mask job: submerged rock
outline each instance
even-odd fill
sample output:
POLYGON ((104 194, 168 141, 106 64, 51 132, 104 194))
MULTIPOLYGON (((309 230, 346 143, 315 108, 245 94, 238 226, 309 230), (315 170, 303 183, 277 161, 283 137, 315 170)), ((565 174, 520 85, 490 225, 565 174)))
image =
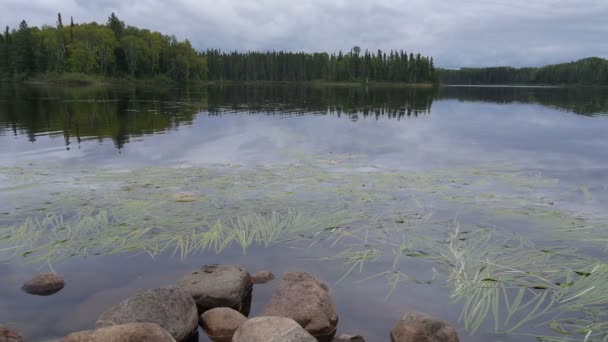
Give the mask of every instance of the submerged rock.
POLYGON ((73 333, 63 338, 60 342, 146 342, 150 341, 159 342, 175 342, 175 339, 165 330, 157 324, 153 323, 127 323, 129 324, 115 325, 94 330, 90 330, 73 333))
POLYGON ((275 278, 273 273, 269 271, 259 271, 257 272, 251 276, 252 282, 254 284, 263 284, 267 283, 271 281, 275 278))
POLYGON ((408 313, 399 321, 397 323, 391 332, 391 342, 459 342, 459 339, 456 330, 445 322, 433 318, 433 317, 420 313, 408 313))
POLYGON ((341 334, 333 339, 332 342, 365 342, 365 340, 362 336, 358 335, 341 334))
POLYGON ((317 340, 292 319, 284 317, 273 317, 268 316, 264 317, 258 317, 250 319, 245 322, 238 328, 233 337, 232 342, 317 342, 317 340))
POLYGON ((212 341, 217 342, 230 342, 235 332, 247 319, 244 315, 237 311, 230 308, 223 307, 221 308, 214 308, 203 313, 200 318, 200 325, 212 341))
POLYGON ((335 333, 338 320, 338 315, 334 303, 329 294, 329 289, 325 284, 315 277, 307 273, 299 272, 291 272, 284 275, 264 312, 264 316, 274 316, 287 317, 293 319, 312 335, 320 341, 331 341, 335 333))
POLYGON ((58 274, 53 272, 38 274, 23 284, 22 289, 27 293, 35 295, 46 296, 54 294, 58 292, 65 286, 65 282, 58 274))
POLYGON ((247 316, 250 311, 252 283, 250 275, 245 269, 239 266, 229 265, 208 265, 202 267, 198 270, 194 271, 180 279, 176 285, 178 288, 190 294, 196 303, 199 313, 218 307, 228 307, 237 310, 247 316))
POLYGON ((24 342, 26 341, 24 337, 19 333, 7 327, 3 326, 0 325, 0 342, 24 342))
POLYGON ((195 333, 198 326, 198 317, 196 305, 190 295, 176 288, 161 288, 146 291, 128 299, 109 309, 100 316, 95 327, 99 328, 130 323, 146 322, 158 324, 164 329, 178 342, 183 341, 189 338, 195 333))

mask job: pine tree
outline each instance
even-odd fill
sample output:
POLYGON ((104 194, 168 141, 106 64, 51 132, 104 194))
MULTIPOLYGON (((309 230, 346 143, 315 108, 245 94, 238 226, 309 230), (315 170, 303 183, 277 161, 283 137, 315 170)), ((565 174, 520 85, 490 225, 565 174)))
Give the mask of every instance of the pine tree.
POLYGON ((22 20, 18 30, 15 34, 15 47, 13 55, 16 72, 25 74, 26 75, 30 75, 35 72, 35 63, 33 45, 31 32, 25 20, 22 20))
POLYGON ((68 52, 67 45, 64 32, 64 27, 62 21, 61 13, 58 13, 56 33, 57 35, 57 41, 59 45, 59 48, 57 52, 58 56, 59 64, 59 70, 60 72, 64 71, 67 63, 66 62, 68 58, 68 52))
POLYGON ((70 17, 70 43, 73 43, 74 39, 74 24, 73 17, 70 17))
POLYGON ((107 21, 107 27, 111 29, 114 33, 119 41, 121 40, 125 27, 125 26, 124 22, 120 21, 113 11, 107 21))
POLYGON ((7 72, 7 59, 5 55, 6 48, 5 45, 5 41, 4 37, 1 33, 0 36, 0 80, 4 78, 6 76, 7 72))

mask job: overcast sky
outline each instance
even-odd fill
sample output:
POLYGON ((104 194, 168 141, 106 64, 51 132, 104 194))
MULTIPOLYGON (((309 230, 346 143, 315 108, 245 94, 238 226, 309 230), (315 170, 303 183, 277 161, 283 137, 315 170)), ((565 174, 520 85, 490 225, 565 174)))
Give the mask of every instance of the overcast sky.
POLYGON ((336 0, 119 0, 0 0, 0 24, 16 27, 21 19, 26 19, 29 25, 55 24, 56 12, 61 12, 66 23, 72 15, 76 22, 105 22, 109 13, 114 12, 128 24, 176 35, 180 39, 188 38, 197 49, 218 48, 230 50, 269 49, 316 51, 348 50, 355 45, 372 50, 402 49, 434 56, 437 65, 445 67, 481 66, 498 65, 531 66, 568 61, 590 56, 608 57, 608 0, 336 0))

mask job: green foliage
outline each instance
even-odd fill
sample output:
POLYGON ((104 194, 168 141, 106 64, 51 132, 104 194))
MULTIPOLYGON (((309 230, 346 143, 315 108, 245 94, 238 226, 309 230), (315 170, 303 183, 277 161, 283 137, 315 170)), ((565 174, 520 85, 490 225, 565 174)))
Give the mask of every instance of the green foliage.
POLYGON ((159 75, 165 75, 179 81, 205 80, 207 76, 205 57, 198 54, 187 41, 181 42, 172 37, 133 27, 128 27, 112 13, 106 25, 100 25, 96 23, 75 24, 71 18, 69 27, 64 27, 60 13, 58 14, 56 27, 44 26, 40 28, 30 28, 24 20, 18 30, 10 32, 8 29, 0 41, 0 78, 8 78, 14 75, 20 78, 27 78, 37 73, 61 74, 65 72, 114 77, 129 76, 134 77, 151 78, 159 75))
POLYGON ((550 85, 578 84, 581 85, 608 85, 608 60, 596 57, 592 57, 572 62, 546 66, 538 68, 523 68, 501 67, 477 68, 464 68, 457 70, 442 69, 438 70, 438 76, 441 82, 448 84, 487 84, 491 85, 504 84, 523 84, 550 85))

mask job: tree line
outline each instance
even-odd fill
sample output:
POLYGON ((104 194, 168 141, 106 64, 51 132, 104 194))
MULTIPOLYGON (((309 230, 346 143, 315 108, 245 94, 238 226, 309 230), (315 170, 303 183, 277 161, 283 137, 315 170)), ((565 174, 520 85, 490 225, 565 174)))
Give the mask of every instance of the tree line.
POLYGON ((71 17, 69 24, 64 24, 60 13, 55 26, 29 27, 24 19, 17 29, 10 30, 8 26, 0 36, 0 78, 22 80, 41 74, 53 74, 76 73, 108 77, 118 77, 147 78, 164 75, 178 81, 203 80, 252 81, 375 81, 429 83, 437 80, 432 58, 402 51, 378 52, 361 51, 360 47, 353 47, 349 52, 333 54, 277 51, 261 52, 224 52, 213 49, 201 52, 196 51, 188 40, 179 41, 175 37, 126 25, 113 12, 105 24, 91 23, 75 24, 71 17))
POLYGON ((596 57, 591 57, 571 62, 545 66, 536 68, 493 67, 485 68, 463 68, 458 70, 442 69, 437 69, 437 76, 442 83, 449 84, 463 84, 467 85, 482 84, 511 84, 534 85, 553 85, 568 84, 591 85, 608 85, 608 60, 596 57))
POLYGON ((391 50, 388 54, 380 50, 373 52, 368 51, 362 52, 360 48, 356 46, 346 53, 339 52, 331 54, 325 53, 267 52, 225 53, 218 50, 208 50, 205 54, 208 64, 209 80, 258 81, 309 81, 320 80, 340 82, 346 81, 428 83, 437 81, 433 59, 417 54, 391 50))
POLYGON ((69 72, 105 76, 117 76, 146 77, 158 75, 165 75, 175 80, 186 81, 206 78, 206 65, 205 58, 199 54, 193 48, 188 40, 180 41, 174 37, 126 25, 113 14, 108 19, 107 24, 89 23, 76 25, 71 18, 69 25, 64 25, 62 17, 58 13, 56 26, 29 27, 26 21, 22 21, 17 29, 9 30, 8 26, 0 38, 0 74, 6 79, 25 79, 37 74, 50 73, 60 74, 69 72))

